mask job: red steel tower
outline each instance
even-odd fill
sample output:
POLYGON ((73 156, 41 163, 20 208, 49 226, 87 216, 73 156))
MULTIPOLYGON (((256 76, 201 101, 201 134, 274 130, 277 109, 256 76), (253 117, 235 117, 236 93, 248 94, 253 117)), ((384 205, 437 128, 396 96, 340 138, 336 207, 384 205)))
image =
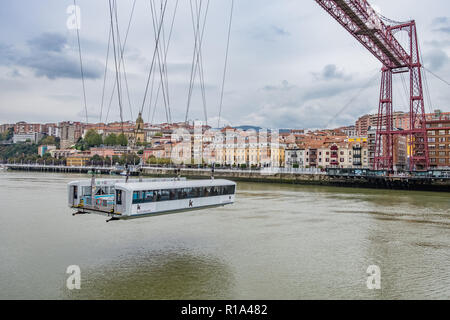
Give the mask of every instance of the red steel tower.
POLYGON ((394 135, 401 135, 408 136, 410 151, 410 170, 428 169, 429 165, 425 110, 422 82, 420 54, 415 21, 404 23, 394 23, 388 26, 366 0, 314 0, 320 5, 383 64, 377 127, 376 149, 374 160, 374 170, 394 170, 394 135), (410 73, 410 126, 408 130, 395 130, 393 118, 393 74, 410 73), (408 34, 408 45, 404 48, 394 35, 402 30, 408 34))

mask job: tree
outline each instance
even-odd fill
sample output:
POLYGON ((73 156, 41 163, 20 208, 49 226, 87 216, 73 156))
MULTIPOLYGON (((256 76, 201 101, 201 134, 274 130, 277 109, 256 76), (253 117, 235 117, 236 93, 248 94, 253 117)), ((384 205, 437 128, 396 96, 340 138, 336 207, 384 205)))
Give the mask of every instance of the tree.
POLYGON ((123 146, 127 146, 128 144, 128 140, 126 136, 122 133, 117 136, 117 145, 123 146))
POLYGON ((117 163, 121 164, 120 163, 120 157, 116 155, 113 155, 112 158, 113 165, 115 165, 117 163))
POLYGON ((0 141, 7 141, 11 139, 13 137, 14 133, 14 128, 9 128, 8 130, 1 134, 0 135, 0 141))
POLYGON ((123 165, 127 164, 131 165, 135 164, 139 164, 141 159, 140 158, 137 154, 133 153, 129 153, 127 154, 123 154, 120 158, 120 159, 119 163, 123 165))
POLYGON ((74 147, 75 149, 80 151, 84 151, 88 149, 88 147, 85 141, 81 138, 79 138, 79 139, 75 145, 74 147))
POLYGON ((94 129, 90 129, 86 134, 84 138, 84 140, 86 143, 88 147, 95 147, 99 146, 103 144, 102 136, 95 131, 94 129))
POLYGON ((39 146, 46 145, 56 145, 57 143, 55 137, 51 136, 46 136, 40 140, 38 144, 39 146))
POLYGON ((104 160, 103 157, 100 156, 96 154, 92 157, 91 158, 91 162, 95 165, 102 165, 104 160))
POLYGON ((118 145, 118 136, 113 133, 109 135, 104 139, 104 144, 108 146, 114 146, 118 145))

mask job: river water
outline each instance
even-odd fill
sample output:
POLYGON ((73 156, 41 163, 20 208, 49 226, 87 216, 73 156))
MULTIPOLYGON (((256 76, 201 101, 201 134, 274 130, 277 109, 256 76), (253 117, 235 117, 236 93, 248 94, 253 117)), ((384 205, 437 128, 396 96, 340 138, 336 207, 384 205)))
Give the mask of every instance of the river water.
POLYGON ((448 193, 394 191, 247 183, 239 183, 236 204, 227 207, 151 218, 105 223, 105 217, 95 215, 71 216, 72 210, 66 206, 66 183, 87 176, 3 171, 0 175, 0 299, 299 299, 450 299, 450 197, 448 193), (77 264, 81 270, 81 289, 69 291, 66 286, 66 268, 77 264), (381 290, 368 290, 366 269, 371 265, 378 265, 381 271, 381 290))

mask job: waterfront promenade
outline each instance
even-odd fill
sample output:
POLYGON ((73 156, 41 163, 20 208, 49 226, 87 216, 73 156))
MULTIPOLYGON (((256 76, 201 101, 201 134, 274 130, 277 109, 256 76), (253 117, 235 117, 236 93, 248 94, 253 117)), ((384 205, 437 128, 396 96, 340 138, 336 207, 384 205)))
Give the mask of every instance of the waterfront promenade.
MULTIPOLYGON (((326 172, 313 168, 309 169, 263 168, 255 170, 249 169, 219 169, 203 168, 186 168, 139 166, 128 166, 129 175, 158 176, 175 176, 179 175, 190 178, 208 178, 212 176, 237 181, 252 182, 275 183, 348 187, 411 190, 450 192, 450 173, 446 171, 417 175, 398 174, 384 175, 375 172, 361 173, 349 172, 343 173, 330 171, 326 172)), ((4 164, 6 169, 19 171, 81 173, 114 174, 124 173, 125 168, 120 166, 72 166, 29 164, 4 164)))

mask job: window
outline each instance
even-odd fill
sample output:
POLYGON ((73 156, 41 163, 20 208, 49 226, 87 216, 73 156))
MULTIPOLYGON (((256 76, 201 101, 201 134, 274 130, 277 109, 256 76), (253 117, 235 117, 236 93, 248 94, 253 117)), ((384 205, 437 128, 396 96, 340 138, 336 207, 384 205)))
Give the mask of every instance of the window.
POLYGON ((144 194, 144 202, 153 202, 154 194, 154 192, 152 191, 145 191, 144 194))
POLYGON ((157 201, 166 201, 170 200, 170 196, 171 192, 170 190, 161 190, 160 193, 160 200, 157 201))
POLYGON ((116 204, 118 205, 122 205, 122 191, 120 190, 116 190, 116 204))
POLYGON ((82 187, 82 196, 92 196, 92 188, 89 186, 86 186, 82 187))
POLYGON ((133 204, 138 203, 142 203, 142 196, 140 191, 134 191, 133 196, 133 204))
MULTIPOLYGON (((169 201, 205 197, 226 195, 230 195, 235 193, 235 186, 219 186, 217 187, 202 187, 192 188, 172 189, 164 190, 142 191, 137 191, 133 192, 133 204, 146 203, 165 201, 169 201)), ((121 200, 121 192, 119 196, 120 190, 117 190, 117 204, 120 204, 119 199, 121 200)))

